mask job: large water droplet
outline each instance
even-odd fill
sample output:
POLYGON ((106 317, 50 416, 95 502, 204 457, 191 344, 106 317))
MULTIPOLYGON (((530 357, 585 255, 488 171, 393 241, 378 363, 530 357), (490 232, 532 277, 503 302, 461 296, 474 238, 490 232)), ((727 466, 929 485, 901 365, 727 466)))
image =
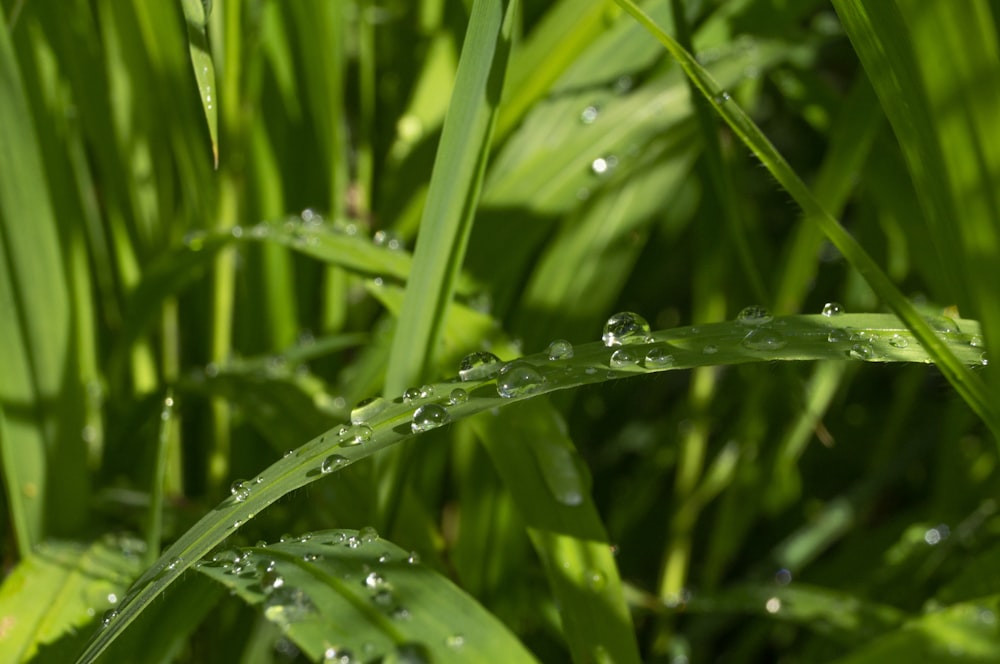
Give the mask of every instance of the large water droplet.
POLYGON ((663 348, 653 348, 648 351, 645 356, 645 366, 648 368, 662 368, 674 366, 675 362, 674 357, 663 348))
POLYGON ((539 391, 544 383, 544 377, 530 364, 523 361, 516 361, 505 365, 501 370, 497 383, 497 393, 504 398, 511 398, 529 395, 539 391))
POLYGON ((774 317, 767 308, 757 305, 752 305, 746 307, 739 312, 736 319, 741 324, 751 326, 758 326, 770 322, 774 317))
POLYGON ((849 357, 852 359, 866 361, 871 360, 874 355, 874 350, 870 342, 865 341, 853 344, 847 352, 849 357))
POLYGON ((468 393, 464 389, 460 388, 456 388, 451 391, 449 398, 450 405, 456 405, 464 403, 468 401, 468 393))
POLYGON ((783 335, 776 330, 765 328, 757 328, 750 331, 742 340, 741 345, 750 350, 763 351, 772 351, 781 349, 787 345, 787 341, 783 335))
POLYGON ((461 361, 459 367, 459 376, 462 381, 484 380, 492 378, 498 374, 501 367, 501 361, 497 356, 490 352, 480 351, 465 356, 461 361))
POLYGON ((844 311, 842 305, 836 302, 827 302, 823 307, 821 312, 823 316, 830 317, 841 315, 844 311))
POLYGON ((631 349, 625 348, 619 348, 612 353, 609 363, 612 368, 623 368, 640 364, 640 354, 631 349))
POLYGON ((641 316, 632 312, 620 312, 609 318, 604 327, 602 338, 605 345, 609 347, 614 346, 649 343, 652 341, 651 334, 651 329, 647 321, 641 316))
POLYGON ((450 420, 450 416, 445 408, 437 404, 426 404, 416 409, 413 414, 411 424, 411 430, 415 433, 421 433, 447 424, 450 420))
POLYGON ((925 319, 935 331, 947 333, 954 333, 959 331, 958 325, 952 318, 942 315, 937 315, 933 316, 926 316, 925 319))
POLYGON ((897 333, 892 336, 889 340, 889 344, 893 347, 902 349, 908 347, 909 343, 907 339, 903 336, 897 333))
POLYGON ((345 457, 338 454, 334 454, 325 458, 320 467, 321 473, 325 474, 329 473, 342 466, 347 464, 349 460, 345 457))
POLYGON ((363 544, 371 544, 379 539, 378 531, 373 526, 364 526, 358 532, 358 536, 363 544))
POLYGON ((384 399, 380 397, 373 397, 361 401, 353 408, 350 415, 351 423, 355 425, 366 423, 371 420, 388 406, 388 402, 384 399))
POLYGON ((547 355, 549 360, 562 360, 572 358, 574 354, 574 349, 572 345, 569 341, 562 339, 558 339, 551 342, 547 349, 547 355))
POLYGON ((421 397, 421 392, 419 388, 411 387, 404 390, 402 397, 404 403, 411 403, 417 400, 421 397))
POLYGON ((833 343, 840 343, 848 341, 849 337, 849 333, 845 329, 839 328, 834 328, 829 331, 828 336, 828 342, 833 343))

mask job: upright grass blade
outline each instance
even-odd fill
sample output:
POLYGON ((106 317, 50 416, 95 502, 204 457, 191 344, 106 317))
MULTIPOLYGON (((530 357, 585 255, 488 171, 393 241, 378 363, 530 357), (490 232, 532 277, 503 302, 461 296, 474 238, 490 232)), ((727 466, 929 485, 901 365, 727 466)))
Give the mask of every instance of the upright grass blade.
POLYGON ((187 23, 187 33, 191 63, 197 84, 210 138, 214 164, 217 169, 219 163, 218 140, 218 96, 215 83, 215 70, 208 44, 206 29, 211 3, 206 3, 201 0, 180 0, 187 23))
POLYGON ((81 434, 83 427, 82 389, 73 346, 73 315, 62 250, 40 148, 21 77, 20 68, 6 27, 0 27, 0 307, 0 340, 3 374, 0 384, 0 404, 6 418, 4 482, 21 494, 19 524, 20 550, 34 545, 47 534, 76 531, 85 523, 87 496, 86 450, 81 434))
POLYGON ((858 242, 824 208, 777 150, 749 117, 715 81, 696 59, 650 19, 632 0, 616 0, 624 9, 651 32, 667 49, 694 82, 701 93, 708 98, 744 144, 751 149, 775 178, 800 206, 808 219, 817 223, 827 237, 891 309, 896 312, 927 350, 957 392, 990 429, 1000 446, 1000 407, 988 392, 985 383, 958 360, 945 343, 858 242))
MULTIPOLYGON (((973 313, 983 324, 987 343, 1000 343, 1000 309, 996 305, 998 294, 996 268, 1000 261, 1000 114, 1000 43, 988 2, 970 2, 958 12, 952 3, 897 0, 870 4, 847 0, 833 2, 872 82, 902 148, 915 189, 929 223, 926 229, 912 228, 939 252, 941 265, 956 276, 959 288, 953 295, 955 303, 973 307, 973 313)), ((999 387, 992 367, 993 389, 999 387)))
POLYGON ((394 339, 385 382, 387 393, 401 392, 408 383, 422 377, 435 356, 446 309, 453 295, 455 281, 461 266, 478 199, 512 43, 514 18, 519 0, 475 0, 456 76, 456 82, 437 153, 414 256, 414 264, 394 339))
MULTIPOLYGON (((746 325, 733 321, 655 332, 652 343, 611 349, 598 342, 578 345, 572 358, 552 361, 547 352, 523 357, 521 368, 530 367, 528 388, 502 398, 496 377, 465 381, 453 379, 431 385, 429 396, 405 400, 400 397, 386 399, 377 413, 353 426, 338 426, 311 440, 262 471, 256 477, 233 487, 232 496, 218 505, 181 536, 147 569, 81 656, 79 662, 93 662, 153 603, 154 599, 200 559, 274 502, 295 490, 424 431, 486 411, 515 404, 546 393, 662 371, 763 361, 832 359, 882 362, 901 361, 930 362, 929 354, 895 316, 882 314, 844 314, 833 317, 814 315, 775 318, 770 325, 748 330, 746 325), (631 361, 620 354, 612 361, 612 354, 625 350, 631 361), (851 339, 850 332, 863 335, 863 339, 851 339)), ((961 320, 942 339, 964 363, 979 364, 981 351, 968 342, 980 331, 975 321, 961 320)), ((571 568, 610 564, 592 551, 585 555, 577 543, 560 540, 545 543, 556 548, 556 559, 570 555, 571 568)), ((557 471, 545 480, 570 503, 576 499, 568 495, 583 488, 574 480, 557 471)))

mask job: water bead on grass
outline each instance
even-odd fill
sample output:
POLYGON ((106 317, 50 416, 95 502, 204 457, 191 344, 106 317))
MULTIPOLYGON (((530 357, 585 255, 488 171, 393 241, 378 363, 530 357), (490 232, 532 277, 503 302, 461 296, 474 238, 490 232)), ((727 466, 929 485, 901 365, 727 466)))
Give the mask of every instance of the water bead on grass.
POLYGON ((544 383, 544 377, 530 364, 523 361, 516 361, 506 365, 501 369, 497 384, 497 394, 503 398, 511 398, 533 394, 541 389, 544 383))
POLYGON ((613 368, 621 368, 638 365, 640 362, 640 354, 631 349, 625 348, 620 348, 612 353, 609 364, 613 368))
POLYGON ((486 380, 495 376, 499 373, 501 365, 500 359, 492 353, 483 351, 478 351, 465 356, 461 361, 459 367, 459 376, 462 381, 486 380))
POLYGON ((416 409, 413 414, 411 424, 411 431, 414 433, 421 433, 447 424, 450 420, 450 416, 445 408, 437 404, 426 404, 416 409))
POLYGON ((645 354, 645 366, 648 368, 663 368, 675 365, 675 359, 669 352, 662 348, 652 348, 645 354))
POLYGON ((823 316, 831 317, 840 315, 845 312, 841 304, 837 302, 828 302, 823 307, 821 312, 823 316))
POLYGON ((574 354, 574 349, 571 343, 563 339, 558 339, 551 342, 547 349, 547 355, 549 360, 562 360, 572 358, 574 354))
POLYGON ((767 308, 757 305, 752 305, 746 307, 739 312, 736 319, 741 324, 751 326, 759 326, 770 322, 774 317, 767 308))
POLYGON ((781 349, 787 345, 787 341, 783 335, 776 330, 765 328, 757 328, 750 331, 741 342, 741 345, 747 349, 759 351, 772 351, 781 349))
POLYGON ((604 327, 602 338, 604 345, 610 347, 624 345, 652 343, 650 324, 641 315, 631 312, 620 312, 610 317, 604 327))

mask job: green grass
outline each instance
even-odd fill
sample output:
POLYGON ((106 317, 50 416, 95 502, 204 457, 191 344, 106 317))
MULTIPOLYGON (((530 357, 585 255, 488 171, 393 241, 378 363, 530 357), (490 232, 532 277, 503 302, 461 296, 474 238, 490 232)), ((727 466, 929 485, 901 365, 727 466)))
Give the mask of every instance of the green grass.
POLYGON ((0 37, 0 389, 4 580, 0 589, 0 651, 12 661, 275 662, 515 661, 993 661, 999 658, 998 374, 986 351, 1000 343, 995 266, 1000 264, 1000 87, 996 3, 888 2, 721 3, 474 0, 136 3, 72 0, 60 4, 7 2, 0 37), (610 315, 636 310, 652 323, 617 345, 601 342, 610 315), (471 352, 492 352, 498 363, 458 375, 471 352))

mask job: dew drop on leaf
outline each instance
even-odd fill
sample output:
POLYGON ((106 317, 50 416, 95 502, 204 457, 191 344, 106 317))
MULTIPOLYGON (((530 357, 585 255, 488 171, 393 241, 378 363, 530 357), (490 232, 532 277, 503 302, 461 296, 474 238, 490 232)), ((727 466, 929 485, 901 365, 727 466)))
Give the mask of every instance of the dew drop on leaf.
POLYGON ((465 356, 461 361, 459 367, 459 376, 462 381, 485 380, 496 376, 499 372, 501 365, 500 359, 492 353, 484 351, 478 351, 465 356))
POLYGON ((837 302, 828 302, 823 307, 821 312, 823 316, 831 317, 840 315, 845 312, 841 304, 837 302))
POLYGON ((338 454, 334 454, 325 458, 321 464, 320 470, 322 474, 327 474, 348 463, 348 458, 338 454))
POLYGON ((249 497, 251 489, 250 488, 250 484, 245 480, 235 480, 230 487, 233 500, 237 502, 241 502, 245 500, 249 497))
POLYGON ((538 392, 544 384, 544 377, 530 364, 523 361, 516 361, 506 365, 501 369, 497 384, 497 394, 503 398, 511 398, 529 395, 538 392))
POLYGON ((640 364, 640 355, 633 350, 626 348, 621 348, 614 351, 611 356, 609 364, 613 368, 623 368, 640 364))
POLYGON ((562 339, 558 339, 551 342, 547 349, 547 356, 549 360, 561 360, 573 358, 574 353, 574 349, 572 345, 569 341, 562 339))
POLYGON ((468 393, 464 389, 460 388, 456 388, 451 391, 450 395, 449 400, 452 405, 456 405, 464 403, 468 401, 468 393))
POLYGON ((609 347, 623 345, 651 343, 651 329, 647 321, 641 316, 632 312, 620 312, 610 317, 604 327, 602 338, 605 345, 609 347))
POLYGON ((751 326, 757 326, 765 324, 772 320, 773 316, 767 308, 757 305, 752 305, 746 307, 739 312, 736 319, 741 324, 751 326))
POLYGON ((783 335, 776 330, 765 328, 757 328, 750 331, 741 342, 742 346, 748 349, 758 351, 772 351, 781 349, 787 345, 787 341, 783 335))
POLYGON ((852 359, 866 361, 871 360, 874 355, 874 350, 871 343, 867 342, 854 343, 847 352, 848 356, 852 359))
POLYGON ((437 404, 426 404, 416 409, 413 414, 411 424, 411 431, 414 433, 421 433, 445 425, 450 421, 450 416, 445 408, 437 404))
POLYGON ((907 339, 903 336, 899 334, 894 334, 889 340, 889 344, 893 347, 902 349, 908 347, 909 344, 907 339))
POLYGON ((648 351, 645 356, 645 366, 648 368, 664 368, 674 366, 675 362, 674 357, 663 348, 653 348, 648 351))

